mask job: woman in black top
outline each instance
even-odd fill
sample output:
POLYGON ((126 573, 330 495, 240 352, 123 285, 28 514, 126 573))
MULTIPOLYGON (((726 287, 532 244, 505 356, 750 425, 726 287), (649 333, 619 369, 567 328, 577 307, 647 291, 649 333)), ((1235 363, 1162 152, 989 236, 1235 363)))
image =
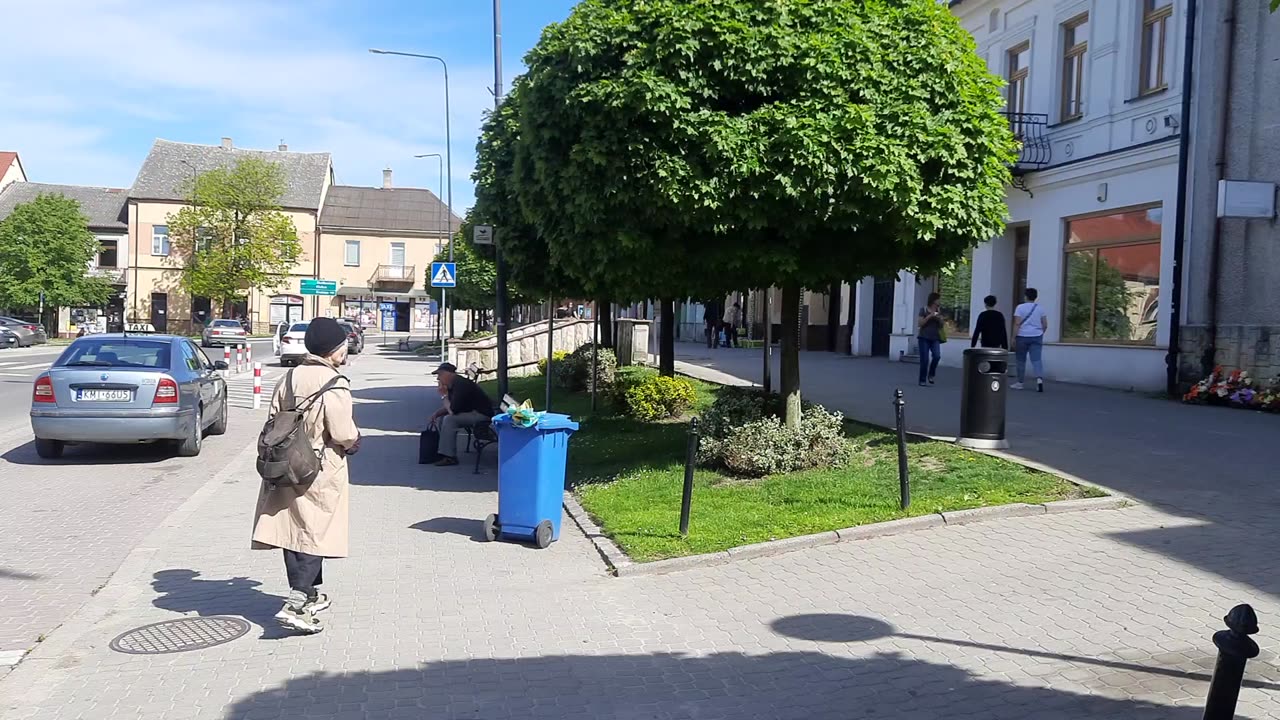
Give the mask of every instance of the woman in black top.
POLYGON ((976 347, 980 342, 983 348, 1002 348, 1008 351, 1008 337, 1005 316, 995 308, 998 299, 993 295, 989 295, 983 300, 987 309, 978 316, 970 347, 976 347))

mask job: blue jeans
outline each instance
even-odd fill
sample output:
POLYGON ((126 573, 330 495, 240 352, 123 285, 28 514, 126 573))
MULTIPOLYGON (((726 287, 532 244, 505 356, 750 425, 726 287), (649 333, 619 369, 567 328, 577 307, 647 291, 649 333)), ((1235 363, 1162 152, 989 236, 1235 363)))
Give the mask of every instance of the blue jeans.
POLYGON ((1022 383, 1025 377, 1026 362, 1029 354, 1036 378, 1043 378, 1044 374, 1042 361, 1043 335, 1031 337, 1024 337, 1020 336, 1016 338, 1016 362, 1017 382, 1022 383))
POLYGON ((920 360, 919 381, 922 385, 935 376, 941 357, 941 341, 917 337, 918 343, 920 360), (932 359, 930 362, 930 354, 932 354, 932 359))

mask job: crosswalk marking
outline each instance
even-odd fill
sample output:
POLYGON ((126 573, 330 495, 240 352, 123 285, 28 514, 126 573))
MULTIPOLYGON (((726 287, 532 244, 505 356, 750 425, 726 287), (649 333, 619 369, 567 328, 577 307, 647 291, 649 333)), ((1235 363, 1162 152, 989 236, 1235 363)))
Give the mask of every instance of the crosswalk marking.
POLYGON ((11 371, 24 370, 39 368, 43 369, 49 367, 50 363, 19 364, 11 362, 0 362, 0 368, 3 368, 7 372, 11 371))
MULTIPOLYGON (((251 372, 233 375, 227 378, 227 393, 229 402, 232 407, 247 409, 253 409, 253 376, 251 372)), ((276 382, 281 375, 264 369, 261 384, 262 395, 261 402, 262 409, 268 407, 276 382)))

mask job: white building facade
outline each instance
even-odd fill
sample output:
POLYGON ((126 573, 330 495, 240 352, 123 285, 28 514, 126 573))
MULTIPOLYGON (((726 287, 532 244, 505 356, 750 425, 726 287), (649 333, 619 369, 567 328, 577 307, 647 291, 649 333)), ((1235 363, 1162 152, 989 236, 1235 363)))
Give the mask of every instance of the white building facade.
POLYGON ((941 291, 950 326, 942 363, 958 366, 985 296, 994 294, 1007 318, 1027 287, 1036 288, 1049 322, 1045 350, 1047 379, 1144 390, 1159 390, 1165 386, 1176 198, 1186 0, 951 0, 952 11, 975 38, 978 50, 992 72, 1006 79, 1007 114, 1023 146, 1008 195, 1009 221, 1005 234, 977 247, 965 263, 940 277, 923 278, 902 271, 888 297, 889 278, 865 278, 853 286, 855 315, 849 346, 854 355, 888 355, 892 360, 915 358, 916 316, 931 291, 941 291))

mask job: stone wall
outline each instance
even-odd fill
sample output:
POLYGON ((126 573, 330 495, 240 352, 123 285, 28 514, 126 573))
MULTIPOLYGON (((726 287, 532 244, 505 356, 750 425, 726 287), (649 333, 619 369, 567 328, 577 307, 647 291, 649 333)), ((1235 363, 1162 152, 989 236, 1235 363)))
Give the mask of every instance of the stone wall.
MULTIPOLYGON (((521 377, 538 374, 537 362, 547 357, 547 322, 527 324, 508 332, 508 377, 521 377)), ((495 335, 468 343, 456 341, 448 346, 449 361, 464 369, 473 363, 486 370, 494 370, 497 366, 497 340, 495 335)), ((569 353, 593 341, 594 323, 589 320, 575 320, 563 319, 554 322, 554 351, 569 353)), ((632 323, 643 323, 646 331, 632 333, 632 352, 634 356, 647 361, 648 355, 647 321, 626 321, 632 323)))
MULTIPOLYGON (((1222 365, 1226 369, 1242 369, 1248 371, 1258 382, 1267 382, 1280 377, 1280 326, 1228 325, 1218 327, 1214 365, 1222 365)), ((1180 373, 1184 383, 1194 382, 1202 377, 1201 358, 1209 342, 1207 328, 1203 326, 1182 327, 1180 336, 1181 354, 1180 373)))

